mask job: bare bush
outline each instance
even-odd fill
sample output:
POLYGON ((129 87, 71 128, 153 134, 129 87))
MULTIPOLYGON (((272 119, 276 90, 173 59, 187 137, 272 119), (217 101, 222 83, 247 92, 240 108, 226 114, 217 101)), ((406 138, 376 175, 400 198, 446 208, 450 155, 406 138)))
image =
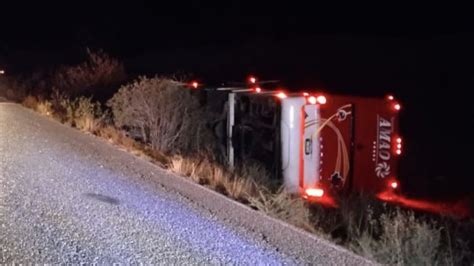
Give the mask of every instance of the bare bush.
POLYGON ((378 221, 373 220, 369 221, 371 226, 358 237, 353 239, 354 248, 360 254, 364 256, 375 260, 383 264, 392 265, 435 265, 440 263, 441 245, 441 228, 435 223, 416 219, 412 211, 405 212, 398 210, 394 212, 382 214, 378 221))
MULTIPOLYGON (((21 100, 29 94, 41 97, 47 97, 51 92, 55 90, 68 97, 89 96, 107 96, 107 90, 118 87, 126 78, 125 68, 121 62, 102 51, 92 51, 87 48, 87 57, 83 62, 76 65, 64 65, 57 68, 48 69, 44 67, 40 70, 35 71, 31 73, 8 78, 4 77, 0 77, 0 94, 12 100, 21 102, 21 100)), ((55 103, 52 102, 54 108, 56 109, 55 103)))
POLYGON ((88 49, 87 52, 87 60, 79 65, 71 66, 61 66, 54 74, 52 80, 52 87, 58 88, 69 96, 75 96, 96 93, 101 89, 113 87, 118 85, 125 80, 126 76, 123 64, 102 51, 93 52, 88 49))
POLYGON ((164 78, 152 78, 140 77, 139 79, 130 84, 121 87, 119 90, 108 103, 112 110, 115 125, 120 128, 124 128, 132 135, 136 135, 146 143, 150 143, 153 149, 157 149, 166 153, 173 153, 197 151, 203 149, 213 141, 203 141, 211 135, 206 126, 207 119, 196 97, 192 95, 190 91, 184 88, 181 82, 164 78))

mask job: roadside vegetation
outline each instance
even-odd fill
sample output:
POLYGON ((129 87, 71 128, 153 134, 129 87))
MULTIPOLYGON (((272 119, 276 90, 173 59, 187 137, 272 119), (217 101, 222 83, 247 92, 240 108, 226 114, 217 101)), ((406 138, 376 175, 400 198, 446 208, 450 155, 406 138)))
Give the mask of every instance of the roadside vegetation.
POLYGON ((165 77, 139 77, 129 81, 122 63, 103 52, 88 51, 85 61, 74 66, 61 66, 48 74, 32 74, 29 79, 3 80, 1 94, 37 112, 80 130, 97 136, 123 149, 156 163, 172 172, 219 192, 254 209, 331 240, 365 257, 383 264, 397 265, 468 265, 474 262, 473 243, 468 242, 474 234, 474 220, 459 220, 449 217, 440 217, 387 206, 362 195, 352 195, 341 201, 340 207, 336 209, 313 205, 300 198, 286 193, 262 166, 254 162, 248 162, 230 172, 219 157, 209 125, 214 118, 200 105, 199 100, 192 90, 186 89, 182 81, 165 77), (100 99, 97 95, 106 95, 104 89, 114 87, 116 92, 109 100, 100 99))

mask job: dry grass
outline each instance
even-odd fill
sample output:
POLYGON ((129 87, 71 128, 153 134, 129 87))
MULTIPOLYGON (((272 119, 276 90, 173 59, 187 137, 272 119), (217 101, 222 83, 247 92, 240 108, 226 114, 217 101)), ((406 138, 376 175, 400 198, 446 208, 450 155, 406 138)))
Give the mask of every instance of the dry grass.
POLYGON ((121 144, 122 140, 125 136, 122 132, 116 129, 112 126, 104 126, 98 130, 96 134, 100 137, 105 139, 112 143, 117 144, 121 144))
POLYGON ((100 127, 101 126, 101 122, 100 120, 90 116, 82 116, 78 118, 77 118, 75 122, 77 128, 84 131, 93 133, 97 131, 100 127))
POLYGON ((102 110, 101 112, 100 104, 96 102, 92 102, 91 98, 81 97, 75 99, 65 98, 61 99, 59 103, 61 110, 66 110, 61 116, 61 112, 57 112, 60 120, 64 123, 75 127, 80 130, 92 133, 96 133, 103 125, 103 120, 104 116, 102 110))
POLYGON ((46 100, 40 100, 36 97, 31 95, 27 95, 22 101, 21 104, 26 107, 31 109, 43 115, 50 116, 52 116, 54 113, 51 102, 46 100))
POLYGON ((96 132, 96 135, 103 138, 116 145, 118 145, 125 148, 129 150, 138 149, 139 149, 139 146, 137 142, 125 135, 124 131, 119 130, 112 126, 107 125, 107 126, 100 127, 96 132))
POLYGON ((102 120, 103 116, 98 103, 93 103, 90 98, 81 97, 74 100, 72 100, 65 98, 61 99, 60 107, 67 112, 60 112, 53 102, 48 100, 40 100, 34 96, 29 95, 22 100, 22 105, 44 115, 53 117, 61 122, 77 128, 85 132, 96 133, 104 125, 102 120))
POLYGON ((313 233, 317 231, 311 220, 311 213, 305 202, 302 198, 287 193, 283 188, 279 189, 276 193, 272 193, 262 187, 258 191, 258 196, 252 197, 249 199, 252 207, 261 211, 272 217, 282 220, 313 233))
POLYGON ((46 116, 53 116, 53 114, 52 105, 50 101, 45 100, 38 102, 38 103, 35 110, 39 113, 46 116))
MULTIPOLYGON (((201 175, 204 171, 204 170, 201 166, 198 161, 190 159, 187 159, 182 156, 178 155, 172 157, 171 159, 170 170, 173 172, 190 178, 197 183, 204 183, 206 182, 201 182, 198 174, 197 173, 198 171, 201 175), (200 168, 199 170, 197 169, 200 168)), ((209 168, 209 172, 207 174, 211 175, 211 171, 209 168)))
POLYGON ((111 143, 118 146, 131 153, 137 156, 147 159, 156 163, 165 168, 169 167, 170 163, 170 159, 162 153, 156 150, 152 150, 147 146, 134 140, 126 135, 123 131, 109 125, 105 125, 98 128, 98 130, 94 133, 98 136, 107 140, 111 143))
POLYGON ((181 175, 188 177, 195 182, 209 187, 221 193, 239 201, 246 203, 248 203, 251 196, 255 195, 258 189, 257 188, 256 182, 254 182, 254 176, 246 175, 240 175, 229 171, 224 167, 218 163, 206 158, 205 159, 189 158, 178 155, 172 157, 170 165, 170 170, 181 175))
POLYGON ((220 184, 224 187, 230 197, 244 202, 248 201, 249 196, 254 194, 257 189, 253 180, 254 177, 235 177, 231 179, 227 178, 222 180, 220 184))
POLYGON ((169 168, 171 163, 171 161, 170 157, 161 152, 157 150, 152 149, 148 146, 144 144, 138 143, 139 147, 140 145, 140 150, 142 150, 148 157, 152 161, 157 164, 164 168, 169 168))
POLYGON ((29 95, 22 101, 22 105, 26 107, 31 109, 36 110, 37 107, 39 103, 39 101, 37 97, 30 95, 29 95))

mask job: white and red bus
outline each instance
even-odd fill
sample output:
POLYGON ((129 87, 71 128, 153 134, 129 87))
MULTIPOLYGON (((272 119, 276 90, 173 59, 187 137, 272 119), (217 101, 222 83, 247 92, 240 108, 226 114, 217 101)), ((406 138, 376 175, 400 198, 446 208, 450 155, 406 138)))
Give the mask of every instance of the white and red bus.
POLYGON ((300 92, 291 92, 280 90, 264 90, 256 85, 250 84, 254 86, 216 88, 207 91, 208 104, 216 106, 215 111, 219 112, 222 118, 214 126, 216 136, 220 137, 226 159, 230 166, 250 160, 256 160, 266 165, 275 177, 280 177, 287 191, 300 194, 309 199, 328 198, 336 193, 355 192, 378 193, 387 190, 398 190, 400 185, 397 176, 398 163, 402 152, 403 141, 399 133, 399 112, 402 105, 392 96, 377 98, 335 95, 327 93, 323 94, 312 91, 300 92))
POLYGON ((291 191, 300 193, 306 197, 321 197, 325 194, 339 193, 355 191, 375 194, 389 189, 394 190, 400 189, 397 175, 398 162, 402 152, 402 139, 399 133, 399 121, 398 116, 401 106, 391 95, 385 98, 369 98, 323 94, 309 94, 301 96, 292 94, 281 100, 281 165, 286 187, 291 191))

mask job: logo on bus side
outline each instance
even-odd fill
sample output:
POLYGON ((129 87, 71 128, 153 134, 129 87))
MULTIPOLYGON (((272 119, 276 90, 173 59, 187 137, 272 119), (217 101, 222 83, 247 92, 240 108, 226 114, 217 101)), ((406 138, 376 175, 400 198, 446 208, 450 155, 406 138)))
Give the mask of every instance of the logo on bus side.
POLYGON ((390 173, 390 166, 388 162, 391 157, 391 146, 392 122, 384 118, 379 116, 377 120, 378 120, 377 134, 377 142, 376 161, 375 172, 378 177, 383 178, 387 177, 390 173))

